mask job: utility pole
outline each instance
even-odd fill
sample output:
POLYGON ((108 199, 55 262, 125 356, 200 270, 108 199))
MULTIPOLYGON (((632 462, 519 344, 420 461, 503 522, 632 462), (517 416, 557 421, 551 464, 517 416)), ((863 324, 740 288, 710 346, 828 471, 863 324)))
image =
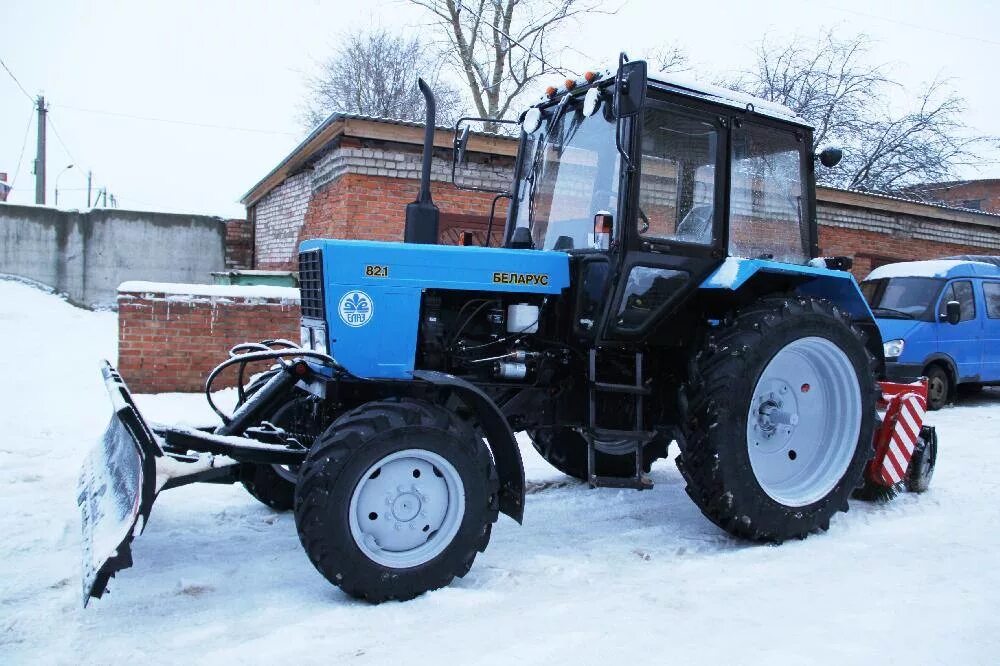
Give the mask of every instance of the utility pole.
POLYGON ((37 141, 35 165, 35 183, 36 187, 35 204, 45 205, 46 191, 46 120, 47 112, 44 97, 40 95, 36 99, 37 111, 37 141))
POLYGON ((91 198, 92 176, 92 171, 88 170, 87 177, 87 208, 89 209, 91 206, 91 198))

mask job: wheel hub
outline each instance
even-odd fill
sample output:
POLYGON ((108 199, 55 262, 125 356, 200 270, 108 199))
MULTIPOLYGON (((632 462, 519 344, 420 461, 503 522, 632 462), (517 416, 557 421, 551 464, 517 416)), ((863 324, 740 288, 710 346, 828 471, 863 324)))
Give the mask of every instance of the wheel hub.
POLYGON ((418 491, 414 485, 412 492, 408 492, 400 494, 391 502, 391 512, 393 516, 397 521, 406 522, 412 521, 420 513, 421 507, 421 500, 418 491))
POLYGON ((433 452, 421 449, 410 449, 388 455, 370 467, 361 478, 354 491, 349 510, 349 521, 352 535, 358 548, 368 557, 377 563, 396 568, 417 566, 433 558, 446 548, 459 529, 464 513, 464 487, 459 473, 445 458, 433 452))

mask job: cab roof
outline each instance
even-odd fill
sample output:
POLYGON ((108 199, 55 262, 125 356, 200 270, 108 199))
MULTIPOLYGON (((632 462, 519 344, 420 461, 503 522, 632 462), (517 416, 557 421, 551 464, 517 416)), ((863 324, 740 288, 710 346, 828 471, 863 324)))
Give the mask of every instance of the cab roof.
POLYGON ((651 72, 647 75, 648 85, 668 91, 713 102, 742 110, 751 110, 756 113, 811 128, 808 122, 787 106, 761 98, 675 73, 657 73, 651 72))
POLYGON ((888 264, 875 269, 868 276, 865 281, 888 278, 901 277, 935 277, 944 278, 967 277, 1000 277, 1000 257, 977 256, 971 259, 953 258, 907 262, 888 264))

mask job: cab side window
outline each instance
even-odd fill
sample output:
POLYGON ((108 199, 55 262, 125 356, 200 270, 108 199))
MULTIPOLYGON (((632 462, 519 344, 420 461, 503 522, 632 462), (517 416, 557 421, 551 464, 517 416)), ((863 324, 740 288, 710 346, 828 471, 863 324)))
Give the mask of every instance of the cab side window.
POLYGON ((736 257, 772 259, 790 263, 805 263, 808 259, 808 221, 806 215, 803 182, 804 143, 801 134, 746 122, 736 123, 732 135, 732 158, 730 188, 729 254, 736 257))
POLYGON ((983 287, 986 304, 987 316, 992 319, 1000 319, 1000 282, 984 282, 983 287))
POLYGON ((948 285, 943 293, 940 304, 939 315, 946 315, 946 304, 950 301, 958 301, 961 306, 961 316, 960 321, 968 321, 976 319, 976 311, 972 285, 971 281, 956 281, 948 285))
POLYGON ((713 239, 713 221, 715 216, 716 164, 718 157, 719 130, 714 125, 679 112, 650 107, 645 110, 642 131, 642 151, 638 222, 639 233, 644 237, 709 245, 713 239))

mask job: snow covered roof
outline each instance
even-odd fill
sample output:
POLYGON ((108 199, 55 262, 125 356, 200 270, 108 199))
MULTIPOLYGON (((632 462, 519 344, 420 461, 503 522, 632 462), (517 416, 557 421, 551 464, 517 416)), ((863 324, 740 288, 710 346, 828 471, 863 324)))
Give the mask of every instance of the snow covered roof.
POLYGON ((647 78, 652 86, 660 84, 667 89, 739 109, 752 109, 756 113, 810 127, 807 121, 799 116, 790 108, 778 103, 702 81, 678 73, 650 73, 647 78))
POLYGON ((938 277, 943 278, 985 276, 1000 276, 1000 266, 982 261, 975 261, 955 259, 938 259, 932 260, 892 263, 874 269, 865 280, 871 280, 900 277, 938 277))

